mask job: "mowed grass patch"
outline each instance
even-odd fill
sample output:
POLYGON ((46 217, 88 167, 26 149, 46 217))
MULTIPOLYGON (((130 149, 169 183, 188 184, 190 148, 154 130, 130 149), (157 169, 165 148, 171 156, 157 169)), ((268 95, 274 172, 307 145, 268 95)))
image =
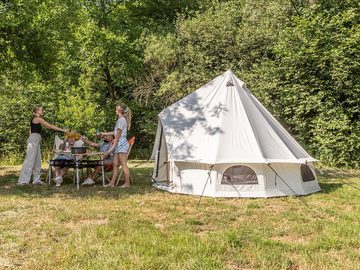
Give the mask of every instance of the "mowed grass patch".
POLYGON ((199 205, 200 197, 167 193, 150 187, 150 176, 153 164, 134 161, 129 165, 134 183, 130 189, 105 189, 101 185, 77 190, 70 180, 59 188, 53 186, 15 186, 20 167, 0 167, 0 269, 222 269, 359 269, 360 261, 360 176, 359 171, 342 171, 329 168, 322 169, 319 179, 323 191, 303 197, 287 197, 264 199, 242 199, 202 198, 199 205))

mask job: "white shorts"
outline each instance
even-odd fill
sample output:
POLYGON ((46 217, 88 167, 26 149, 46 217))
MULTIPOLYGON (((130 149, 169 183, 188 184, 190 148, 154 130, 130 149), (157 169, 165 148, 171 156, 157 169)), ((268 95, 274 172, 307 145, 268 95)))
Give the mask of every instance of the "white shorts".
POLYGON ((127 153, 129 149, 129 144, 126 138, 125 137, 121 137, 117 145, 114 150, 114 153, 127 153))

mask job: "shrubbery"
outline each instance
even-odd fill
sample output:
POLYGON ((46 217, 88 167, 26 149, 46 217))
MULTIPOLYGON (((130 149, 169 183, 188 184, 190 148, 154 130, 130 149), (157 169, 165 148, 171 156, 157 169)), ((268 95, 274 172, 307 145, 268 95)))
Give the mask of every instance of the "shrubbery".
MULTIPOLYGON (((42 3, 17 1, 0 3, 0 131, 0 157, 18 156, 22 160, 33 104, 43 104, 46 110, 46 119, 55 124, 75 129, 93 138, 96 129, 105 130, 112 129, 115 122, 114 105, 120 100, 130 105, 134 114, 133 128, 129 134, 138 137, 133 156, 145 158, 141 153, 150 153, 157 124, 157 113, 167 106, 228 69, 232 69, 248 86, 260 100, 283 124, 312 155, 330 165, 354 167, 359 167, 360 145, 359 107, 360 101, 360 49, 359 2, 354 0, 328 1, 287 1, 283 0, 219 1, 154 1, 86 1, 82 2, 50 0, 42 3)), ((45 131, 43 149, 50 149, 53 137, 51 132, 45 131)))

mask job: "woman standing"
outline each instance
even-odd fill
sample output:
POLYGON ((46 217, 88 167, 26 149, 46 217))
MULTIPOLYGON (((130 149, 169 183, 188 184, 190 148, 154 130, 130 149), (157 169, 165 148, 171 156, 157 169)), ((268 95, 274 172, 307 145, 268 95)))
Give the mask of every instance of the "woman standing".
POLYGON ((33 173, 33 184, 43 184, 40 178, 41 172, 41 152, 40 148, 41 136, 42 125, 50 129, 57 131, 63 132, 67 132, 67 130, 54 126, 47 122, 42 118, 44 111, 42 106, 35 106, 33 109, 33 116, 30 122, 30 135, 27 141, 27 148, 26 155, 20 174, 18 181, 18 185, 26 185, 30 183, 31 175, 33 173))
POLYGON ((119 171, 119 165, 121 165, 124 173, 125 179, 125 183, 120 187, 130 187, 130 175, 127 163, 129 144, 127 140, 127 132, 130 128, 131 124, 131 112, 130 108, 123 104, 116 105, 116 114, 118 117, 114 130, 114 132, 101 132, 100 135, 114 135, 115 137, 112 147, 107 151, 108 156, 109 155, 114 152, 113 161, 113 170, 112 177, 110 183, 106 186, 111 187, 115 187, 116 181, 119 171))

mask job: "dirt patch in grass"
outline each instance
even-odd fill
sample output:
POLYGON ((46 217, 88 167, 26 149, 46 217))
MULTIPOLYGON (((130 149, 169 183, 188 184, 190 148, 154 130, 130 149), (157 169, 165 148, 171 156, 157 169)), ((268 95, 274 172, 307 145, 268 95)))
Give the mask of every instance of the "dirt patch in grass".
POLYGON ((291 235, 275 236, 271 238, 272 240, 277 241, 288 244, 298 244, 305 245, 310 243, 312 239, 312 237, 304 237, 300 235, 297 235, 293 234, 291 235))
POLYGON ((8 259, 4 258, 0 256, 0 269, 11 269, 16 265, 12 264, 12 262, 8 259))

